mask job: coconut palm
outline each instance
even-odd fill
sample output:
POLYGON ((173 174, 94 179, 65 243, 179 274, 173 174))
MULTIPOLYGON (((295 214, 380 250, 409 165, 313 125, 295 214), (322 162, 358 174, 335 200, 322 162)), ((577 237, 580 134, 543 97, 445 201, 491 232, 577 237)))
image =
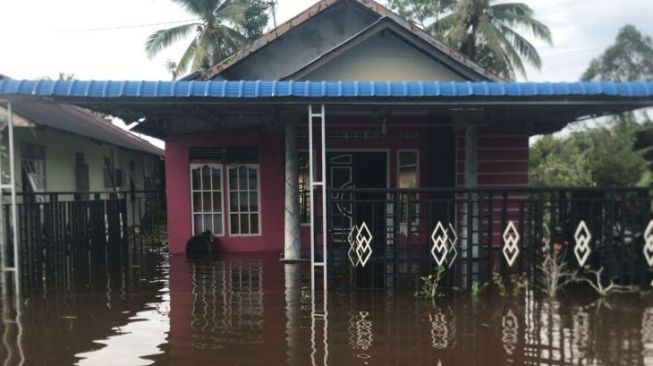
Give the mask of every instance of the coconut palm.
POLYGON ((188 38, 193 35, 191 42, 175 66, 172 75, 177 78, 188 70, 194 71, 203 70, 220 61, 239 48, 250 39, 258 37, 267 23, 267 4, 261 0, 170 0, 180 5, 188 12, 198 18, 198 20, 166 29, 158 30, 150 35, 145 44, 145 49, 149 56, 153 57, 166 48, 177 42, 188 38))
POLYGON ((457 0, 451 12, 440 19, 427 28, 453 48, 457 49, 493 72, 507 79, 514 79, 517 71, 526 77, 524 63, 528 63, 538 68, 541 68, 541 59, 535 47, 519 32, 526 29, 536 38, 552 43, 551 33, 548 27, 534 18, 533 10, 527 5, 522 3, 499 3, 495 0, 457 0))

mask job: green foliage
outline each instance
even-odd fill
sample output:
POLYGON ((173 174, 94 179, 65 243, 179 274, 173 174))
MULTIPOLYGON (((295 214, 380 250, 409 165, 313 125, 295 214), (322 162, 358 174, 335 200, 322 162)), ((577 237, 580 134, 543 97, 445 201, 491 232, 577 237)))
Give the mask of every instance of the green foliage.
POLYGON ((435 273, 425 277, 421 277, 422 282, 422 286, 419 291, 415 292, 414 297, 422 299, 434 299, 438 294, 438 290, 440 281, 441 281, 445 271, 445 267, 441 266, 437 268, 435 273))
POLYGON ((526 273, 519 274, 513 274, 511 277, 512 295, 516 297, 522 295, 527 289, 529 285, 528 277, 526 273))
POLYGON ((488 282, 480 283, 477 281, 473 281, 471 286, 470 289, 470 296, 474 299, 478 298, 488 285, 488 282))
POLYGON ((267 10, 270 4, 263 0, 171 0, 184 8, 191 14, 197 17, 199 21, 156 31, 149 36, 145 44, 145 49, 149 56, 153 57, 166 48, 177 42, 193 35, 192 40, 179 60, 174 64, 173 75, 176 79, 188 70, 195 71, 203 70, 219 62, 235 51, 248 41, 260 36, 268 20, 267 10))
POLYGON ((427 31, 450 46, 466 55, 490 71, 506 79, 515 79, 517 71, 526 77, 524 63, 528 63, 538 68, 541 67, 541 59, 535 47, 522 35, 524 31, 536 38, 552 44, 551 32, 547 26, 535 19, 533 10, 527 5, 522 3, 507 3, 494 0, 441 0, 437 1, 419 0, 389 0, 389 6, 407 19, 421 26, 427 31))
POLYGON ((502 275, 498 272, 494 271, 492 274, 491 279, 492 282, 498 290, 501 297, 505 297, 508 295, 508 291, 503 279, 502 275))
POLYGON ((589 68, 582 74, 581 79, 586 81, 593 80, 631 81, 640 80, 653 80, 653 43, 650 37, 642 34, 633 25, 627 25, 620 29, 614 44, 608 48, 603 54, 591 61, 589 68))
POLYGON ((531 185, 543 187, 562 186, 597 187, 624 186, 633 186, 647 184, 646 177, 651 168, 645 157, 649 147, 638 149, 635 144, 638 133, 644 128, 650 128, 648 124, 643 126, 635 122, 632 118, 625 117, 610 121, 603 125, 590 128, 580 129, 568 135, 556 137, 549 135, 543 136, 531 146, 529 158, 529 177, 531 185))

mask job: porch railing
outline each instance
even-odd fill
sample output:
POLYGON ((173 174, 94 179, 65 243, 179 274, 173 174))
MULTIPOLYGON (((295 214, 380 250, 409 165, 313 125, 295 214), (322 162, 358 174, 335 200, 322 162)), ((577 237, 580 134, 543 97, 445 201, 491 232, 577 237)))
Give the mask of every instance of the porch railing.
POLYGON ((598 189, 494 189, 362 189, 330 190, 328 197, 329 222, 330 274, 332 286, 366 288, 415 288, 419 283, 419 277, 432 272, 440 265, 446 268, 445 277, 446 284, 464 287, 488 281, 495 271, 505 276, 523 272, 533 282, 546 250, 560 250, 570 268, 589 267, 595 269, 603 268, 603 275, 622 284, 647 285, 653 277, 649 256, 653 256, 653 232, 646 227, 653 227, 653 192, 647 189, 632 188, 598 189))
MULTIPOLYGON (((140 251, 149 244, 162 247, 167 239, 165 223, 166 211, 165 194, 161 191, 128 191, 124 192, 51 192, 35 194, 18 194, 17 215, 20 266, 22 280, 28 283, 35 283, 47 273, 50 278, 79 261, 84 262, 90 255, 108 250, 129 250, 140 251)), ((10 206, 4 202, 5 216, 5 232, 10 233, 10 206)), ((13 258, 12 248, 8 246, 5 258, 13 258)))

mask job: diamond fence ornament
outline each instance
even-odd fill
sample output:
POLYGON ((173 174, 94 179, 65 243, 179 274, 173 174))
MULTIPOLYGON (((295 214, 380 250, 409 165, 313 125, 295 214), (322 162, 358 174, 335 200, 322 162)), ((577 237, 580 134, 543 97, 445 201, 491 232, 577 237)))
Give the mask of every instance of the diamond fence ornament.
POLYGON ((435 228, 432 233, 431 238, 433 245, 431 251, 433 257, 438 265, 438 266, 442 266, 446 262, 448 251, 447 245, 449 241, 449 238, 447 233, 447 229, 444 228, 441 221, 438 221, 435 228))
POLYGON ((356 253, 356 236, 358 233, 358 228, 355 224, 350 230, 348 235, 347 240, 349 244, 349 250, 347 251, 347 255, 352 266, 355 267, 359 264, 359 259, 356 253))
POLYGON ((448 260, 449 266, 449 268, 451 268, 457 258, 458 254, 457 243, 458 245, 458 237, 455 229, 451 223, 449 223, 449 229, 448 233, 449 243, 449 254, 451 254, 451 256, 448 260))
POLYGON ((653 268, 653 218, 649 223, 645 231, 644 236, 645 244, 643 252, 649 266, 653 268))
POLYGON ((520 236, 517 230, 513 221, 509 221, 503 234, 504 245, 502 250, 504 257, 508 264, 511 268, 519 254, 519 249, 517 245, 520 239, 520 236))
POLYGON ((578 263, 580 267, 584 267, 591 252, 589 245, 592 238, 591 233, 584 220, 581 220, 576 230, 574 235, 575 243, 574 253, 576 257, 578 263))
POLYGON ((372 248, 370 244, 373 238, 373 237, 365 222, 359 227, 355 240, 356 240, 356 247, 355 251, 357 256, 359 260, 359 264, 364 267, 370 258, 372 253, 372 248))

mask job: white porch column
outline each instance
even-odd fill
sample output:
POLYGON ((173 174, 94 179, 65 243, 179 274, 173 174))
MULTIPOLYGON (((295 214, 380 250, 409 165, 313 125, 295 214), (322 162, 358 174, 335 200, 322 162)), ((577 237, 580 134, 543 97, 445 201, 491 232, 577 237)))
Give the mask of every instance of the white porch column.
POLYGON ((298 260, 301 256, 301 237, 300 233, 301 217, 299 203, 299 182, 296 127, 288 122, 285 129, 285 219, 284 223, 285 227, 284 244, 284 260, 298 260))

